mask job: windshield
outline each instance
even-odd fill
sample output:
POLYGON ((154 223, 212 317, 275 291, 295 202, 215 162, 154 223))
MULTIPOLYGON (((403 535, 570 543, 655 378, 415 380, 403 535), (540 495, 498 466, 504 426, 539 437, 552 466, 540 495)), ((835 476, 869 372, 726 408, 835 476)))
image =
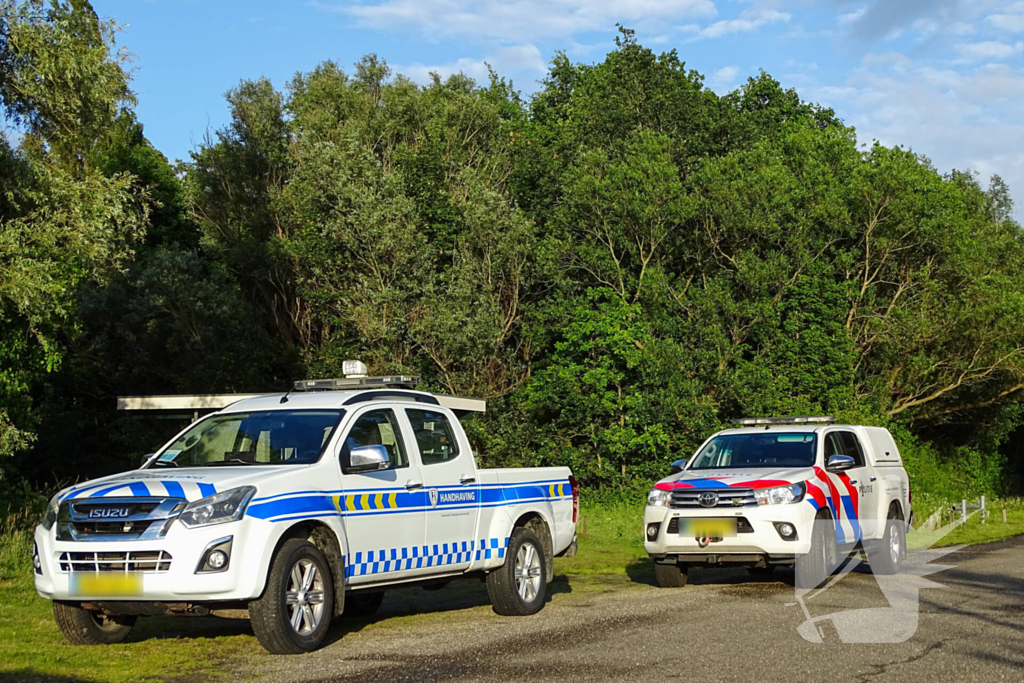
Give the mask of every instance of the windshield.
POLYGON ((307 464, 317 462, 344 413, 340 410, 275 410, 269 411, 216 415, 196 423, 165 450, 151 466, 156 467, 196 467, 226 465, 280 465, 307 464))
POLYGON ((766 432, 726 435, 718 436, 709 441, 693 459, 688 469, 695 470, 717 469, 810 467, 815 464, 816 450, 816 435, 812 433, 778 433, 766 432))

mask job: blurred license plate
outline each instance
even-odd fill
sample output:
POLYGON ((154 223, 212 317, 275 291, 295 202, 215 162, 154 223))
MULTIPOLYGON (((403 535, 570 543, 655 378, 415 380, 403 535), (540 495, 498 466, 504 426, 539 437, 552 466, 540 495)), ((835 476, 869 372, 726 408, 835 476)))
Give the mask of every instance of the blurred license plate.
POLYGON ((737 535, 737 522, 735 518, 679 518, 679 535, 696 538, 718 538, 733 537, 737 535))
POLYGON ((71 574, 70 589, 71 595, 77 597, 138 597, 142 595, 142 575, 138 573, 123 573, 117 572, 105 573, 99 572, 97 573, 75 573, 71 574))

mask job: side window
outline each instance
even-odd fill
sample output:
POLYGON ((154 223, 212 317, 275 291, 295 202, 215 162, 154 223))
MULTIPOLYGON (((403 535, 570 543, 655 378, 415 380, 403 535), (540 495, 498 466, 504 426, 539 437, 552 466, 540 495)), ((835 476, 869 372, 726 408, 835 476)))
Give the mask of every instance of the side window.
POLYGON ((459 453, 458 444, 448 419, 443 414, 426 410, 406 409, 406 413, 411 423, 423 464, 428 465, 450 461, 456 458, 459 453))
POLYGON ((390 409, 381 409, 368 412, 359 417, 348 433, 343 444, 340 456, 342 467, 348 467, 350 460, 350 453, 353 448, 372 445, 382 445, 387 449, 390 462, 389 469, 406 468, 409 463, 401 436, 401 430, 394 411, 390 409))
POLYGON ((842 440, 844 450, 843 454, 853 457, 856 463, 855 468, 865 466, 865 458, 863 450, 860 445, 859 440, 854 433, 845 431, 837 434, 842 440))
POLYGON ((826 436, 824 442, 824 461, 826 466, 830 457, 837 454, 842 455, 848 455, 844 451, 839 432, 829 432, 826 436))

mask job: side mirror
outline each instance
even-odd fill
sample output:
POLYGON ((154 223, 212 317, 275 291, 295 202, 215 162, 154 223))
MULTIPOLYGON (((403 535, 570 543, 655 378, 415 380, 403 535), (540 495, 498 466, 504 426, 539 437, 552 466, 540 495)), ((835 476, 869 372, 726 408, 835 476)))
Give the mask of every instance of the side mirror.
POLYGON ((370 445, 353 448, 350 453, 349 466, 345 468, 345 473, 359 473, 383 470, 387 469, 390 464, 389 456, 386 448, 381 445, 370 445))
POLYGON ((145 465, 148 461, 155 454, 153 453, 148 453, 150 454, 143 455, 141 459, 140 468, 145 465))
POLYGON ((829 457, 826 467, 827 470, 831 472, 838 472, 847 470, 853 468, 856 463, 854 458, 844 455, 837 454, 829 457))
POLYGON ((676 474, 682 472, 688 460, 684 459, 674 461, 671 465, 671 474, 676 474))

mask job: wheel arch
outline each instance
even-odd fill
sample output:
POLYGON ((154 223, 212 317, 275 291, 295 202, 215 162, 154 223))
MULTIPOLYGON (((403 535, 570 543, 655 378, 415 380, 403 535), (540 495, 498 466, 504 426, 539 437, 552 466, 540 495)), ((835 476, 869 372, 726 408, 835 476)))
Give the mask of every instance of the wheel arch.
POLYGON ((554 544, 550 521, 538 510, 528 510, 519 514, 512 526, 513 531, 517 528, 526 528, 533 532, 540 540, 545 554, 546 582, 550 583, 554 577, 553 567, 554 549, 554 544))
POLYGON ((277 540, 271 558, 277 553, 282 544, 291 539, 296 538, 308 541, 318 548, 327 560, 331 570, 335 598, 334 603, 334 616, 341 615, 344 607, 345 583, 345 564, 343 546, 334 529, 320 520, 301 520, 288 527, 277 540))

